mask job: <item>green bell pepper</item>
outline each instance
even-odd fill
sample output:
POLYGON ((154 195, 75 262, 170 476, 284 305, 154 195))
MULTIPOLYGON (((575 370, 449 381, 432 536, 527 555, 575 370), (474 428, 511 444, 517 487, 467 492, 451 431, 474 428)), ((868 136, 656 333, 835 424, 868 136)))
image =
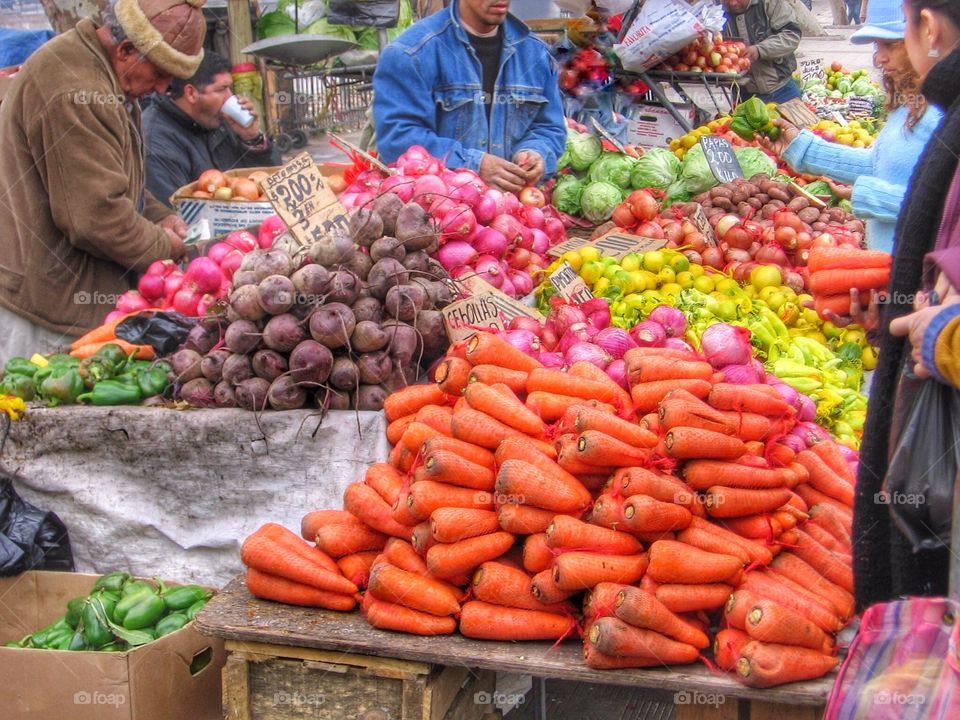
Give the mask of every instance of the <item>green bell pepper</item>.
POLYGON ((734 117, 729 124, 729 129, 745 140, 752 140, 754 136, 754 129, 743 117, 734 117))
POLYGON ((146 590, 152 592, 157 592, 157 588, 148 582, 143 580, 131 580, 124 585, 121 594, 124 597, 142 590, 146 590))
POLYGON ((71 356, 61 354, 49 357, 47 366, 39 368, 33 375, 35 382, 39 385, 44 380, 49 377, 57 377, 69 370, 79 368, 80 360, 71 356))
POLYGON ((758 130, 767 125, 770 121, 770 114, 764 102, 759 98, 755 96, 737 106, 738 116, 743 118, 752 129, 758 130))
POLYGON ((76 628, 80 621, 84 602, 86 601, 86 596, 72 598, 67 604, 67 611, 65 615, 65 620, 70 627, 76 629, 76 628))
POLYGON ((94 584, 92 591, 103 590, 107 590, 119 592, 123 589, 126 583, 131 580, 131 574, 124 572, 115 572, 101 576, 94 584))
POLYGON ((178 611, 187 609, 195 603, 199 601, 206 601, 211 596, 203 587, 194 584, 172 588, 162 595, 167 609, 171 611, 178 611))
POLYGON ((84 389, 83 380, 75 369, 70 368, 58 375, 50 375, 44 379, 40 386, 40 397, 46 401, 48 406, 52 407, 63 404, 74 404, 84 389))
POLYGON ((142 397, 146 398, 161 394, 164 392, 169 384, 167 371, 159 367, 155 367, 140 371, 137 375, 137 381, 142 397))
POLYGON ((0 395, 8 395, 18 397, 26 401, 33 400, 36 394, 36 384, 33 377, 16 373, 12 374, 7 373, 0 383, 0 395))
POLYGON ((184 613, 177 612, 166 616, 161 619, 156 623, 155 632, 155 637, 159 638, 176 631, 180 629, 191 621, 184 613))
POLYGON ((14 356, 9 359, 3 368, 4 376, 12 374, 17 374, 27 376, 32 378, 40 368, 35 364, 26 358, 19 356, 14 356))
POLYGON ((122 624, 128 612, 139 604, 142 600, 151 595, 156 596, 158 592, 153 587, 146 586, 124 595, 117 604, 114 609, 115 622, 122 624))
POLYGON ((121 622, 124 628, 130 630, 137 630, 154 625, 162 616, 165 610, 164 600, 159 595, 143 593, 135 596, 138 600, 125 614, 121 622))
POLYGON ((104 646, 99 649, 100 652, 122 652, 128 649, 127 643, 119 642, 113 642, 104 646))
POLYGON ((128 405, 140 403, 141 397, 141 392, 138 385, 117 380, 102 380, 94 385, 92 391, 78 395, 77 402, 83 402, 88 401, 92 404, 98 406, 128 405))
POLYGON ((68 646, 74 634, 74 630, 69 627, 65 629, 59 629, 52 632, 47 638, 45 649, 53 649, 55 650, 64 649, 64 646, 68 646))
POLYGON ((113 641, 113 634, 106 622, 106 613, 103 599, 96 595, 91 595, 84 606, 81 616, 83 627, 83 635, 87 645, 92 648, 96 649, 113 641))
POLYGON ((77 630, 73 635, 66 649, 70 651, 84 651, 88 649, 86 639, 83 631, 77 630))
POLYGON ((100 348, 90 359, 94 360, 101 363, 112 370, 112 374, 118 374, 126 365, 128 358, 124 350, 118 345, 114 343, 107 343, 100 348))
POLYGON ((193 620, 199 612, 205 605, 207 601, 205 600, 199 600, 196 602, 187 609, 186 614, 189 620, 193 620))

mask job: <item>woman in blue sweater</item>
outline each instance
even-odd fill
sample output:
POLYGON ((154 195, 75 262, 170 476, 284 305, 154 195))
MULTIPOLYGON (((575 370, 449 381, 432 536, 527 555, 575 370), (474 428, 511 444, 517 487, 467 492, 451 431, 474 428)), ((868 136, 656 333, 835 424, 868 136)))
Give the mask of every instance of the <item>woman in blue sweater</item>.
POLYGON ((834 180, 853 186, 849 189, 830 185, 843 196, 849 194, 855 216, 866 221, 866 238, 870 248, 892 253, 896 221, 913 168, 942 116, 939 110, 928 106, 919 89, 920 79, 910 63, 903 42, 905 23, 900 0, 871 0, 865 25, 850 36, 850 42, 856 44, 875 42, 874 64, 883 72, 883 84, 887 92, 886 107, 888 114, 886 123, 870 148, 854 148, 826 141, 807 130, 802 131, 784 122, 781 138, 770 145, 795 171, 826 176, 834 180))

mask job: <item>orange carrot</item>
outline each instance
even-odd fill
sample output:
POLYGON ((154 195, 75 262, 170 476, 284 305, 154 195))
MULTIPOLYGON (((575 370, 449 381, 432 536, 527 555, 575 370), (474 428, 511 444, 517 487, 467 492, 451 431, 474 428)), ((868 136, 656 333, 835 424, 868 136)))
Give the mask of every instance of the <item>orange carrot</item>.
POLYGON ((736 534, 713 523, 694 516, 691 520, 691 526, 714 534, 721 538, 726 543, 739 546, 747 552, 752 562, 767 565, 772 561, 773 557, 769 549, 758 543, 741 537, 736 534))
MULTIPOLYGON (((429 426, 437 431, 433 436, 451 436, 451 425, 453 408, 449 407, 430 404, 425 406, 418 410, 415 416, 417 422, 429 426)), ((416 447, 409 447, 410 451, 415 453, 420 448, 416 447)))
POLYGON ((270 538, 256 533, 247 538, 241 547, 241 559, 245 565, 269 574, 275 575, 329 592, 351 595, 358 591, 356 586, 337 572, 330 571, 307 559, 270 538))
POLYGON ((890 272, 888 268, 862 268, 853 273, 843 269, 819 270, 810 274, 809 284, 810 292, 815 296, 824 295, 828 296, 846 293, 852 288, 856 288, 861 291, 878 290, 884 289, 888 286, 890 272))
POLYGON ((451 507, 472 508, 493 510, 493 499, 491 493, 458 487, 432 481, 425 481, 411 484, 406 502, 408 510, 413 516, 421 520, 425 520, 436 510, 442 507, 451 507))
POLYGON ((465 637, 489 640, 512 641, 556 640, 568 635, 575 626, 572 618, 541 610, 524 609, 493 604, 477 600, 468 602, 463 607, 460 619, 459 630, 465 637))
POLYGON ((333 573, 339 573, 339 569, 335 561, 320 549, 298 537, 295 533, 276 523, 265 523, 254 534, 262 535, 276 542, 284 548, 333 573))
POLYGON ((535 574, 531 580, 531 591, 533 596, 540 602, 547 604, 552 604, 562 602, 576 593, 578 591, 568 590, 564 590, 558 587, 555 579, 554 568, 551 567, 535 574))
POLYGON ((715 371, 710 363, 702 360, 689 360, 652 356, 648 356, 628 368, 629 377, 632 384, 681 379, 688 379, 709 380, 715 371))
POLYGON ((569 513, 583 510, 590 503, 591 495, 577 479, 571 477, 567 479, 556 473, 547 474, 531 464, 520 460, 507 460, 501 464, 497 475, 496 490, 502 496, 506 496, 516 502, 562 513, 569 513))
MULTIPOLYGON (((568 410, 572 407, 585 404, 587 401, 583 398, 565 394, 552 393, 543 391, 535 391, 528 394, 524 405, 546 422, 554 422, 561 419, 568 410)), ((612 406, 607 406, 612 410, 612 406)))
POLYGON ((644 553, 631 556, 572 551, 561 554, 554 559, 554 580, 559 589, 577 591, 590 588, 601 582, 613 582, 628 584, 638 581, 646 570, 648 563, 648 556, 644 553))
POLYGON ((490 533, 499 530, 497 513, 492 511, 470 508, 453 508, 447 507, 437 509, 431 513, 430 519, 432 535, 437 542, 449 543, 476 536, 490 533))
POLYGON ((738 517, 724 518, 723 527, 727 528, 738 535, 749 539, 767 542, 771 542, 777 539, 785 529, 782 523, 769 513, 765 513, 738 517))
POLYGON ((553 548, 587 549, 599 553, 618 555, 635 555, 642 552, 642 546, 634 537, 628 534, 590 524, 566 515, 556 515, 546 530, 548 544, 553 548))
POLYGON ((628 366, 634 366, 640 363, 648 356, 665 357, 681 360, 696 360, 700 357, 692 351, 672 348, 654 347, 644 347, 640 348, 634 348, 627 351, 624 356, 624 360, 628 366))
POLYGON ((570 396, 584 400, 598 399, 602 402, 612 404, 617 396, 616 391, 607 383, 576 375, 558 370, 540 368, 530 372, 526 387, 528 394, 536 392, 542 392, 555 395, 570 396))
POLYGON ((418 421, 413 421, 407 428, 401 437, 399 446, 414 454, 419 453, 423 444, 427 439, 442 434, 436 428, 418 421))
POLYGON ((648 462, 650 458, 649 450, 639 448, 597 430, 586 430, 581 433, 577 440, 577 456, 581 462, 597 466, 608 466, 616 464, 638 465, 648 462))
POLYGON ((385 545, 382 552, 383 559, 393 565, 407 571, 423 575, 427 574, 428 570, 424 561, 409 542, 398 538, 390 538, 385 545))
POLYGON ((714 640, 714 661, 719 668, 727 672, 735 670, 738 658, 742 649, 752 639, 744 631, 733 628, 726 628, 718 632, 714 640))
POLYGON ((388 464, 403 470, 403 453, 407 452, 403 445, 397 444, 390 451, 387 460, 388 464))
POLYGON ((632 532, 640 532, 649 533, 681 530, 689 526, 691 519, 691 512, 681 505, 660 501, 645 495, 633 495, 624 502, 622 513, 623 521, 621 529, 632 532))
POLYGON ((361 521, 351 514, 342 510, 317 510, 309 512, 302 518, 301 525, 301 536, 306 539, 312 542, 315 540, 319 527, 325 524, 341 524, 345 523, 362 525, 361 521))
POLYGON ((822 319, 827 320, 827 311, 839 316, 849 316, 851 312, 851 301, 848 287, 847 291, 832 295, 818 295, 814 297, 814 304, 815 310, 822 319))
POLYGON ((781 576, 786 577, 801 585, 816 595, 829 603, 840 618, 845 620, 851 617, 855 611, 854 599, 852 594, 823 577, 811 566, 792 553, 787 552, 781 554, 775 559, 770 567, 772 571, 781 576))
POLYGON ((689 458, 735 459, 743 455, 745 451, 744 443, 740 439, 709 430, 681 426, 675 427, 668 431, 665 437, 665 446, 668 453, 671 457, 684 459, 689 458))
POLYGON ((151 360, 156 358, 156 354, 152 346, 143 344, 139 345, 135 345, 115 337, 106 341, 79 345, 71 350, 69 354, 74 358, 83 359, 93 356, 95 354, 106 345, 111 344, 116 345, 121 348, 126 355, 133 355, 135 359, 144 360, 151 360))
POLYGON ((532 577, 522 570, 509 566, 498 561, 489 561, 484 563, 475 571, 472 581, 473 595, 479 600, 492 604, 530 610, 536 610, 560 614, 573 614, 575 607, 571 602, 565 602, 548 605, 540 602, 531 594, 531 585, 532 577))
POLYGON ((785 531, 792 529, 797 526, 799 520, 794 513, 778 510, 771 514, 771 519, 785 531))
POLYGON ((847 526, 852 525, 852 509, 844 504, 821 492, 806 483, 800 483, 795 489, 796 493, 812 508, 818 505, 822 505, 830 508, 837 518, 841 520, 847 526))
POLYGON ((841 545, 839 541, 829 532, 814 524, 805 524, 803 530, 827 549, 836 553, 845 555, 850 554, 850 547, 841 545))
POLYGON ((618 594, 615 605, 615 616, 632 626, 656 631, 673 639, 702 649, 708 647, 710 642, 706 634, 679 617, 667 608, 652 594, 634 587, 627 587, 618 594))
POLYGON ((714 517, 726 518, 739 517, 773 511, 783 505, 790 498, 790 492, 787 488, 771 489, 754 489, 732 488, 715 485, 707 489, 705 497, 705 506, 708 514, 714 517))
POLYGON ((492 364, 511 369, 529 372, 542 367, 540 362, 493 334, 485 332, 478 332, 467 341, 466 358, 475 365, 492 364))
POLYGON ((544 435, 545 427, 543 420, 526 406, 508 389, 509 394, 496 391, 491 386, 478 382, 470 384, 463 394, 473 409, 483 412, 506 425, 527 435, 539 438, 544 435))
POLYGON ((344 493, 343 505, 346 509, 372 528, 386 535, 402 538, 409 537, 411 525, 403 525, 393 519, 391 506, 371 487, 360 482, 355 482, 347 486, 344 493))
POLYGON ((589 430, 600 431, 623 442, 638 448, 651 448, 656 446, 658 439, 656 435, 634 423, 622 419, 614 415, 584 406, 575 406, 570 409, 565 417, 570 419, 572 431, 579 433, 589 430))
POLYGON ((736 434, 736 425, 721 413, 698 399, 697 402, 711 412, 701 412, 699 407, 685 402, 671 401, 666 399, 659 404, 659 425, 665 431, 677 427, 691 427, 731 435, 736 434))
POLYGON ((479 446, 451 437, 436 436, 426 440, 421 449, 421 456, 426 457, 432 450, 443 450, 455 453, 469 461, 492 469, 494 465, 494 455, 488 450, 479 446))
POLYGON ((463 441, 472 443, 484 448, 495 449, 503 439, 521 433, 503 424, 488 415, 472 409, 467 408, 455 411, 451 425, 453 436, 463 441))
POLYGON ((505 383, 515 394, 526 393, 526 384, 529 372, 511 369, 494 364, 481 364, 476 366, 471 370, 468 383, 481 382, 490 385, 505 383))
POLYGON ((343 556, 365 551, 382 549, 387 539, 386 535, 371 529, 363 524, 325 524, 318 528, 316 536, 316 546, 333 558, 339 558, 343 556))
POLYGON ((377 562, 371 570, 368 585, 368 591, 381 601, 399 604, 405 607, 438 616, 453 615, 461 610, 456 595, 447 585, 415 573, 400 569, 386 562, 377 562))
POLYGON ((841 452, 837 443, 828 440, 815 443, 809 449, 823 460, 831 470, 848 483, 853 485, 856 479, 854 475, 853 471, 841 452))
POLYGON ((746 631, 747 616, 751 608, 759 601, 763 599, 747 590, 738 589, 731 594, 724 605, 723 616, 724 620, 728 626, 746 631))
POLYGON ((816 649, 822 651, 833 649, 833 643, 826 633, 810 621, 788 610, 768 599, 758 599, 748 611, 746 615, 746 631, 754 639, 772 643, 781 643, 816 649))
POLYGON ((440 617, 379 600, 369 594, 365 616, 369 624, 376 628, 403 632, 412 634, 429 636, 454 633, 457 624, 455 619, 451 617, 440 617))
POLYGON ((388 421, 392 422, 406 415, 414 414, 423 407, 431 404, 440 405, 446 401, 446 395, 436 384, 426 384, 424 385, 409 385, 388 395, 385 401, 383 409, 388 421))
POLYGON ((836 615, 825 603, 809 593, 797 592, 797 585, 787 585, 782 577, 760 572, 750 572, 745 574, 745 579, 740 588, 747 590, 760 597, 770 599, 810 620, 823 630, 830 632, 839 632, 843 624, 836 615))
POLYGON ((404 477, 396 468, 386 463, 376 463, 367 468, 363 482, 371 487, 383 498, 386 503, 392 507, 395 503, 403 487, 404 477))
POLYGON ((137 312, 128 313, 110 322, 105 323, 92 329, 72 342, 70 349, 75 350, 83 346, 98 344, 105 344, 116 340, 116 328, 121 322, 127 318, 137 314, 142 311, 135 311, 137 312))
POLYGON ((847 547, 852 546, 851 536, 848 527, 844 525, 841 514, 829 506, 819 504, 810 508, 810 524, 814 524, 828 531, 842 544, 847 547))
POLYGON ((473 368, 472 364, 466 360, 454 357, 447 357, 437 368, 434 375, 434 379, 440 390, 449 395, 459 397, 467 386, 469 376, 473 368))
POLYGON ((598 618, 603 617, 613 616, 616 606, 617 599, 621 591, 631 586, 618 583, 600 582, 585 594, 583 605, 583 619, 586 624, 590 624, 598 618))
POLYGON ((400 439, 407 426, 415 420, 415 414, 411 414, 402 417, 388 424, 386 432, 388 441, 391 445, 396 445, 400 439))
POLYGON ((737 665, 737 670, 740 681, 751 687, 769 687, 792 682, 820 677, 834 669, 839 661, 835 658, 824 654, 816 650, 788 645, 765 643, 754 640, 743 646, 737 665))
POLYGON ((808 482, 812 487, 848 507, 852 507, 854 496, 853 486, 836 474, 819 455, 809 450, 804 450, 797 454, 797 461, 806 468, 810 475, 808 482))
POLYGON ((666 665, 675 664, 686 664, 696 661, 700 653, 695 646, 673 640, 658 632, 634 627, 615 617, 605 617, 599 619, 592 625, 588 634, 591 643, 605 655, 616 657, 624 656, 653 658, 666 665))
POLYGON ((526 571, 535 574, 542 572, 552 565, 554 554, 549 544, 548 539, 545 533, 537 533, 526 538, 523 545, 523 566, 526 571))
POLYGON ((811 566, 824 577, 850 593, 854 592, 852 568, 837 555, 825 548, 808 534, 800 530, 796 529, 784 534, 782 539, 784 543, 792 546, 791 551, 811 566))
POLYGON ((788 466, 795 461, 796 453, 789 447, 779 442, 769 443, 766 449, 766 457, 774 467, 783 467, 788 466))
POLYGON ((713 386, 709 393, 708 400, 709 404, 720 410, 741 411, 756 413, 770 417, 779 417, 794 413, 793 409, 777 394, 776 390, 767 385, 738 385, 727 383, 718 383, 713 386))
POLYGON ((744 548, 727 542, 715 534, 694 526, 689 526, 677 533, 677 540, 711 553, 729 554, 735 556, 745 565, 751 564, 752 559, 744 548))
POLYGON ((544 532, 557 515, 556 511, 546 510, 533 506, 510 503, 505 503, 500 506, 497 513, 500 528, 516 535, 532 535, 544 532))
POLYGON ((658 413, 652 412, 643 416, 640 421, 640 426, 655 434, 659 435, 661 430, 658 413))
POLYGON ((432 451, 424 457, 423 468, 428 478, 435 481, 472 489, 492 491, 495 483, 495 476, 493 470, 488 467, 474 463, 453 452, 441 449, 432 451))
POLYGON ((666 394, 672 390, 679 388, 687 391, 699 398, 705 398, 710 392, 712 386, 708 381, 697 379, 676 379, 632 384, 631 389, 631 395, 637 413, 646 413, 656 410, 659 404, 666 394))
POLYGON ((734 434, 745 441, 765 441, 772 435, 776 424, 767 417, 757 413, 736 411, 718 410, 734 424, 734 434))
POLYGON ((567 371, 574 376, 592 380, 608 386, 613 394, 612 404, 616 407, 621 418, 633 419, 635 415, 632 400, 628 392, 615 381, 603 370, 589 362, 579 361, 571 364, 567 371))
MULTIPOLYGON (((391 516, 394 520, 402 525, 409 526, 414 526, 423 520, 418 514, 414 514, 410 505, 410 488, 401 490, 393 506, 391 516)), ((421 483, 420 478, 417 478, 417 473, 421 470, 418 468, 413 477, 417 484, 421 483)))
POLYGON ((710 611, 722 607, 733 590, 732 586, 720 583, 694 584, 687 584, 665 583, 656 587, 654 594, 667 608, 676 613, 703 610, 710 611))
POLYGON ((556 463, 557 452, 554 448, 543 443, 536 442, 521 435, 515 435, 507 438, 500 443, 495 452, 495 461, 498 465, 510 459, 524 460, 545 472, 559 472, 556 463))
POLYGON ((646 495, 662 502, 676 503, 685 507, 693 512, 693 508, 701 504, 698 497, 694 491, 682 481, 674 476, 661 473, 638 467, 630 467, 617 470, 612 477, 611 488, 625 498, 635 495, 646 495))
POLYGON ((512 545, 515 539, 511 533, 501 531, 466 539, 454 543, 436 544, 428 550, 426 558, 428 568, 432 574, 440 578, 450 578, 464 573, 468 573, 484 562, 495 559, 506 552, 512 545))
POLYGON ((337 560, 337 564, 341 574, 360 588, 366 587, 369 575, 369 571, 377 557, 381 554, 379 551, 374 550, 372 551, 365 551, 345 556, 337 560))
POLYGON ((356 601, 353 595, 327 591, 280 576, 267 573, 250 566, 246 573, 246 585, 252 596, 286 604, 310 607, 318 607, 345 612, 354 609, 356 601))
POLYGON ((609 494, 602 494, 597 499, 594 504, 589 516, 589 521, 593 524, 614 530, 620 530, 624 527, 623 512, 624 499, 620 497, 609 494))
POLYGON ((428 522, 423 522, 412 528, 410 541, 413 548, 421 558, 425 557, 427 552, 436 542, 432 537, 431 524, 428 522))
POLYGON ((648 572, 656 582, 667 583, 703 584, 723 582, 729 579, 742 568, 742 563, 736 556, 707 552, 681 542, 663 540, 653 543, 650 547, 650 562, 648 572))
POLYGON ((865 250, 850 246, 818 246, 811 249, 807 265, 808 271, 812 273, 832 269, 860 270, 867 268, 889 268, 892 262, 891 254, 875 250, 865 250))
MULTIPOLYGON (((558 441, 559 449, 557 464, 565 471, 576 476, 602 474, 607 475, 615 469, 613 465, 597 465, 586 462, 581 459, 576 440, 570 439, 558 441)), ((647 452, 638 450, 637 452, 647 452)))
POLYGON ((610 656, 600 652, 589 639, 589 632, 588 637, 584 638, 583 647, 584 663, 589 667, 595 669, 611 669, 655 667, 663 665, 657 658, 638 656, 610 656))

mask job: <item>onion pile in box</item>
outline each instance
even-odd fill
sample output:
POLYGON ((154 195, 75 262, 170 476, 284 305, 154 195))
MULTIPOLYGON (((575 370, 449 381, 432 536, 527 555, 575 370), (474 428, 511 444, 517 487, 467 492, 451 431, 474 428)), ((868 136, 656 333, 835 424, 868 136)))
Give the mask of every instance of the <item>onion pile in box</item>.
POLYGON ((298 248, 282 237, 272 249, 248 252, 234 275, 226 316, 228 323, 221 344, 216 333, 175 353, 169 360, 180 382, 179 397, 194 406, 239 407, 250 410, 299 408, 311 402, 324 409, 379 410, 387 393, 416 380, 421 362, 425 366, 444 353, 446 341, 440 308, 451 300, 439 270, 421 249, 407 251, 399 240, 381 244, 383 228, 378 215, 363 210, 352 217, 351 237, 335 234, 306 248, 298 248), (370 253, 362 251, 355 239, 370 247, 370 253))
POLYGON ((149 309, 174 310, 187 316, 203 316, 216 301, 227 296, 234 273, 243 261, 245 255, 257 248, 269 249, 278 235, 287 230, 278 216, 272 216, 262 222, 256 235, 246 230, 229 232, 221 241, 210 246, 207 255, 193 259, 184 271, 172 260, 158 260, 151 264, 138 282, 138 289, 128 291, 118 298, 116 310, 109 313, 104 322, 110 322, 132 312, 149 309))
POLYGON ((408 249, 423 250, 438 260, 453 278, 475 274, 513 298, 529 294, 547 262, 544 255, 549 247, 566 239, 564 224, 555 208, 545 204, 544 194, 535 187, 525 187, 519 196, 487 186, 476 173, 469 170, 449 170, 419 146, 412 146, 393 164, 399 174, 385 176, 377 170, 365 170, 340 196, 340 201, 347 209, 374 213, 384 222, 385 242, 400 242, 408 249))

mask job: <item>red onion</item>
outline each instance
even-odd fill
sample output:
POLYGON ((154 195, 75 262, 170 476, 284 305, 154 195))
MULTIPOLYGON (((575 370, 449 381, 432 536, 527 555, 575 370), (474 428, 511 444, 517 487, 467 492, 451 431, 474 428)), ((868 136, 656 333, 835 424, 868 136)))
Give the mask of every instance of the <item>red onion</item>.
POLYGON ((445 184, 441 178, 436 175, 429 174, 418 177, 414 184, 412 200, 420 205, 426 210, 433 204, 438 196, 443 196, 447 194, 447 189, 445 184))
MULTIPOLYGON (((794 407, 797 408, 799 403, 799 394, 797 390, 785 383, 773 384, 772 386, 781 396, 785 402, 794 407)), ((726 368, 724 368, 724 373, 726 378, 726 368)))
POLYGON ((509 214, 516 216, 521 208, 521 204, 518 197, 510 191, 504 195, 504 211, 509 214))
POLYGON ((645 320, 638 323, 631 329, 630 334, 639 347, 661 347, 666 339, 666 333, 662 325, 652 320, 645 320))
POLYGON ((520 213, 527 227, 534 229, 539 229, 543 228, 546 219, 542 210, 538 207, 530 205, 524 205, 521 209, 520 213))
POLYGON ((521 226, 521 230, 520 239, 516 242, 516 247, 528 250, 532 249, 534 240, 533 230, 525 226, 521 226))
POLYGON ((605 369, 608 376, 616 382, 623 388, 629 391, 629 385, 625 361, 621 358, 612 361, 605 369))
POLYGON ((533 240, 530 249, 530 250, 542 256, 549 248, 551 244, 549 236, 543 231, 539 229, 532 229, 533 240))
POLYGON ((478 253, 486 253, 499 258, 503 256, 507 250, 508 244, 507 238, 499 231, 492 227, 484 227, 479 230, 473 242, 473 246, 478 253))
POLYGON ((543 229, 544 231, 550 239, 551 246, 564 241, 566 237, 565 227, 559 218, 546 218, 543 229))
POLYGON ((177 265, 173 260, 168 259, 164 260, 159 260, 155 261, 148 266, 145 274, 152 275, 157 275, 164 278, 172 272, 177 269, 177 265))
POLYGON ((577 342, 572 345, 564 354, 567 364, 571 365, 576 362, 588 362, 604 370, 613 359, 603 349, 589 342, 577 342))
POLYGON ((219 265, 223 258, 233 250, 233 247, 222 242, 219 242, 212 245, 208 250, 206 256, 219 265))
MULTIPOLYGON (((503 271, 501 278, 501 284, 499 289, 504 293, 513 298, 520 297, 507 271, 503 271)), ((501 263, 501 270, 503 267, 501 263)))
POLYGON ((472 208, 479 199, 480 193, 477 187, 469 181, 460 185, 450 185, 454 189, 450 192, 450 196, 455 202, 462 203, 472 208))
POLYGON ((800 452, 807 449, 807 445, 801 437, 792 434, 788 434, 778 439, 778 442, 788 447, 796 453, 800 452))
POLYGON ((557 350, 565 355, 570 347, 578 343, 591 343, 598 331, 585 323, 578 323, 570 328, 561 338, 557 346, 557 350))
POLYGON ((580 304, 580 309, 588 317, 588 322, 599 330, 608 327, 611 320, 610 307, 606 300, 602 298, 592 298, 580 304))
POLYGON ((224 237, 223 242, 244 253, 250 252, 258 246, 257 238, 250 232, 245 230, 231 231, 224 237))
POLYGON ((498 208, 496 200, 490 194, 489 190, 480 196, 473 206, 474 213, 479 224, 488 225, 498 213, 498 208))
POLYGON ((476 220, 472 211, 465 205, 455 205, 446 211, 441 222, 441 232, 445 237, 453 239, 465 239, 471 235, 476 229, 476 220))
POLYGON ((797 427, 801 427, 807 431, 809 437, 814 439, 807 444, 813 444, 813 442, 832 440, 830 434, 822 427, 812 422, 806 421, 798 423, 797 427))
POLYGON ((752 357, 752 349, 750 343, 751 332, 746 328, 723 323, 717 323, 708 327, 703 333, 701 339, 701 346, 702 352, 714 368, 720 369, 732 364, 748 364, 752 357))
POLYGON ((840 453, 848 463, 859 463, 859 453, 856 451, 841 443, 837 443, 840 453))
POLYGON ((752 363, 742 365, 738 364, 723 366, 724 381, 728 383, 737 384, 756 384, 762 382, 762 376, 758 374, 752 363))
POLYGON ((636 343, 626 330, 615 327, 608 327, 599 331, 597 335, 594 339, 595 343, 615 359, 620 359, 628 350, 638 347, 636 343))
POLYGON ((129 290, 120 295, 116 304, 116 309, 126 314, 150 308, 151 304, 146 298, 137 291, 133 290, 129 290))
POLYGON ((687 322, 683 313, 676 308, 666 305, 658 305, 648 314, 648 319, 656 322, 662 325, 667 337, 683 337, 687 328, 687 322))
POLYGON ((536 358, 540 351, 540 341, 538 336, 534 333, 528 330, 515 330, 500 334, 500 337, 514 347, 531 356, 536 358))
POLYGON ((443 267, 449 272, 455 267, 469 265, 477 258, 477 252, 471 245, 461 240, 450 240, 441 247, 437 253, 437 257, 443 267))
POLYGON ((505 275, 497 259, 489 254, 485 254, 478 257, 474 266, 475 271, 479 277, 495 287, 499 289, 503 282, 505 275))
POLYGON ((564 356, 558 352, 541 351, 538 356, 538 359, 543 366, 547 368, 558 369, 564 367, 565 363, 564 356))
POLYGON ((522 270, 509 269, 507 273, 508 278, 514 287, 518 296, 523 297, 529 294, 533 291, 533 280, 529 273, 522 270))
POLYGON ((504 213, 496 216, 488 225, 500 232, 507 238, 508 243, 513 244, 522 240, 522 236, 523 226, 518 219, 510 215, 504 213))
POLYGON ((798 395, 798 401, 796 406, 798 409, 798 413, 797 417, 799 421, 804 421, 811 422, 815 420, 816 416, 816 404, 811 398, 802 393, 798 395))
POLYGON ((522 330, 526 330, 531 332, 539 337, 542 330, 542 326, 538 320, 534 318, 522 315, 518 315, 510 320, 507 325, 507 331, 522 330))
POLYGON ((662 347, 673 349, 686 351, 692 353, 694 352, 693 348, 685 341, 676 337, 672 337, 665 340, 662 347))
POLYGON ((138 289, 141 295, 148 299, 152 300, 162 298, 164 294, 164 278, 158 275, 145 274, 138 280, 138 289))
POLYGON ((562 336, 572 327, 579 324, 587 322, 587 317, 581 308, 567 303, 563 303, 556 306, 548 319, 548 324, 555 328, 558 335, 562 336), (549 322, 552 318, 553 322, 549 322))
POLYGON ((186 272, 186 278, 196 284, 201 294, 206 293, 216 292, 220 287, 223 277, 221 270, 217 263, 209 257, 202 256, 194 259, 189 263, 186 272))
POLYGON ((495 216, 503 213, 506 211, 505 194, 501 191, 495 188, 489 188, 485 191, 484 195, 491 198, 494 202, 496 211, 495 216))

